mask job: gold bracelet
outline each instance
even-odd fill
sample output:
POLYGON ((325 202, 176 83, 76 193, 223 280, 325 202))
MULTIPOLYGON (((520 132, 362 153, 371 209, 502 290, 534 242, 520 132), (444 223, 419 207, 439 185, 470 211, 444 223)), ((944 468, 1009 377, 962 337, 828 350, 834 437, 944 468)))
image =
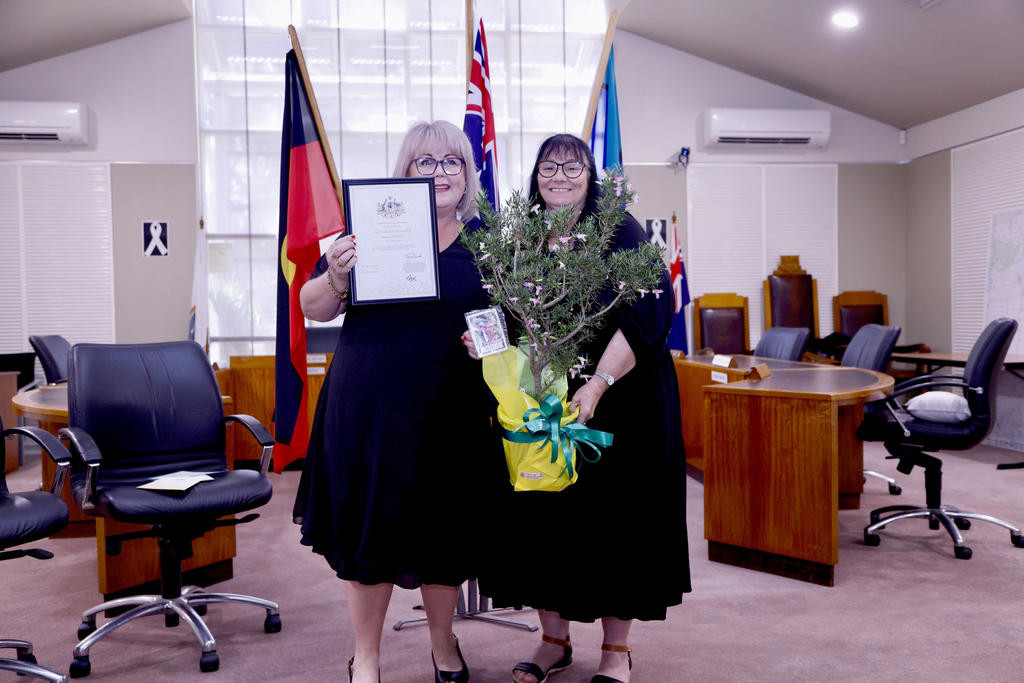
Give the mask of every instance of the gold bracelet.
POLYGON ((327 275, 327 282, 330 290, 336 298, 343 301, 347 301, 347 297, 349 289, 347 286, 343 290, 339 291, 334 284, 332 276, 332 272, 328 268, 327 275))

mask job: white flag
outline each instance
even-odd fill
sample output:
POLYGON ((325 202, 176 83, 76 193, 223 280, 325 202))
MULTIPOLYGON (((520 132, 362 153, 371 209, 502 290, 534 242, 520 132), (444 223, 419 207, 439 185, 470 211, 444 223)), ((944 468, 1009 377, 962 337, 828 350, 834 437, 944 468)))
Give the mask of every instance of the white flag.
POLYGON ((194 265, 191 306, 188 323, 188 338, 199 343, 208 351, 208 325, 209 321, 208 298, 208 256, 206 235, 201 220, 196 239, 196 247, 194 265))

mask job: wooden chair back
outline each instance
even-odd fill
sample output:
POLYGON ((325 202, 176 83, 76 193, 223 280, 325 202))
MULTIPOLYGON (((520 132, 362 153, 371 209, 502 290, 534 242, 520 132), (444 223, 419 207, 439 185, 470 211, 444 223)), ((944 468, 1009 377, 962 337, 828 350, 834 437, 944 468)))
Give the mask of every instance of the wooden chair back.
POLYGON ((817 309, 817 282, 799 265, 799 256, 780 256, 780 266, 763 282, 764 294, 765 329, 773 327, 803 327, 811 330, 814 339, 820 338, 817 309))
POLYGON ((866 324, 888 325, 888 308, 886 295, 870 290, 844 291, 833 298, 833 317, 836 331, 852 338, 866 324))
POLYGON ((707 293, 693 300, 693 324, 695 349, 712 348, 716 353, 731 354, 741 354, 749 351, 749 325, 748 298, 734 293, 707 293))

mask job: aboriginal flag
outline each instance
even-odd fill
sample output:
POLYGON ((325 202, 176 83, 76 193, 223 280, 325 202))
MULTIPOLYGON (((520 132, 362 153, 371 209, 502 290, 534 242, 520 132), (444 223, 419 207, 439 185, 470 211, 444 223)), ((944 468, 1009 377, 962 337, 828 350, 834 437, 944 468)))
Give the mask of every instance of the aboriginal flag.
POLYGON ((305 320, 300 307, 299 290, 309 278, 320 256, 319 239, 344 230, 343 215, 330 173, 296 55, 293 49, 287 53, 285 69, 286 88, 282 136, 279 230, 279 250, 280 266, 278 271, 275 392, 275 444, 273 453, 274 469, 279 472, 292 461, 305 456, 309 437, 305 320))

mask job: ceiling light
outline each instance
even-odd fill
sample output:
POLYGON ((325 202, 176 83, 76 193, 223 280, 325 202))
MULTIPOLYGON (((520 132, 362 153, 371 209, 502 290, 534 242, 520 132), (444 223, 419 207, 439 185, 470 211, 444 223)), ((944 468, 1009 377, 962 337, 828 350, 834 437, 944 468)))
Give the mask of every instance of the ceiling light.
POLYGON ((841 10, 833 13, 831 20, 833 24, 840 28, 849 29, 856 27, 859 23, 859 18, 854 12, 847 10, 841 10))

